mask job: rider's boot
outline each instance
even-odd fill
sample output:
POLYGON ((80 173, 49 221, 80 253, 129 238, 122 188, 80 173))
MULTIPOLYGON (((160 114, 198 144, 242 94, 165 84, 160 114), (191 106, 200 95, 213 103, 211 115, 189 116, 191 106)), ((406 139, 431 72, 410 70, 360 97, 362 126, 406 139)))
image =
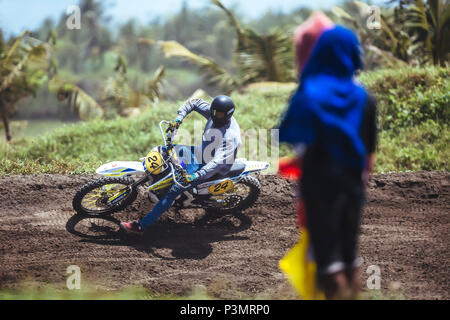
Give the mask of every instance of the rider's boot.
POLYGON ((131 233, 141 235, 143 235, 144 231, 144 230, 137 220, 132 222, 121 222, 120 224, 120 228, 127 233, 131 233))

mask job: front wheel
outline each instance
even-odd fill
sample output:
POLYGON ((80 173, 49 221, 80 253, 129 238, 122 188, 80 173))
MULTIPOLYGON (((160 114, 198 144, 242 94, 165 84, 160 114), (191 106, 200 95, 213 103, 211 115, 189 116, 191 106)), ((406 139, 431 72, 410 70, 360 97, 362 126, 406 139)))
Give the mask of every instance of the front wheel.
POLYGON ((259 180, 251 176, 247 176, 242 178, 239 182, 235 183, 232 189, 223 194, 215 196, 211 196, 210 200, 214 203, 206 209, 209 211, 219 213, 227 213, 239 211, 242 211, 251 207, 257 200, 260 194, 261 190, 261 186, 259 180))
POLYGON ((79 214, 100 215, 108 215, 122 210, 133 202, 136 198, 138 193, 137 188, 132 187, 134 180, 130 178, 108 177, 92 181, 84 185, 75 195, 72 202, 74 210, 79 214))

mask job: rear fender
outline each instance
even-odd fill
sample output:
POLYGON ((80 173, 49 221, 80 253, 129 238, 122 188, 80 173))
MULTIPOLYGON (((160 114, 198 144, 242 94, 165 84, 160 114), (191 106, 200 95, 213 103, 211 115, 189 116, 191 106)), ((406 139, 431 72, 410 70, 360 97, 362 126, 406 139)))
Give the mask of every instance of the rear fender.
POLYGON ((243 174, 247 174, 249 173, 261 171, 265 170, 269 168, 269 164, 268 162, 258 161, 242 161, 244 162, 246 166, 244 170, 243 174))

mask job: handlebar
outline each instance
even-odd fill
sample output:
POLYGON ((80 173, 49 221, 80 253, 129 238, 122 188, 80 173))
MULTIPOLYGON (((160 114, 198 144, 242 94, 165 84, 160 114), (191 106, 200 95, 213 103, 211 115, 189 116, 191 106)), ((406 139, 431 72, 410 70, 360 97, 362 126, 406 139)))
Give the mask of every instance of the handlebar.
MULTIPOLYGON (((167 146, 166 136, 162 127, 162 124, 170 124, 170 122, 165 120, 162 120, 159 124, 160 131, 163 138, 164 144, 165 145, 167 146)), ((168 129, 166 129, 166 134, 168 131, 168 129)))

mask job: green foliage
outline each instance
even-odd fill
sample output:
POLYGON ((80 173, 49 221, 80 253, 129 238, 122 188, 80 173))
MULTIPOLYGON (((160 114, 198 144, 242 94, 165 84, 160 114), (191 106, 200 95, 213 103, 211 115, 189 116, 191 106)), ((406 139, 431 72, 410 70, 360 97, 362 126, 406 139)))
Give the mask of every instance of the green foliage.
MULTIPOLYGON (((295 81, 295 72, 293 60, 293 51, 292 38, 289 33, 286 33, 280 30, 274 30, 265 35, 261 35, 249 27, 242 27, 233 13, 229 10, 218 0, 214 0, 211 2, 224 11, 236 32, 238 40, 234 50, 235 60, 236 64, 235 67, 238 71, 238 75, 234 75, 224 68, 212 58, 205 56, 196 54, 192 52, 177 41, 160 41, 156 42, 159 46, 162 52, 166 58, 176 57, 196 65, 205 76, 207 84, 219 87, 224 92, 227 94, 233 90, 251 83, 263 81, 284 82, 295 81)), ((155 41, 151 39, 140 39, 140 43, 154 44, 155 41)), ((232 51, 230 46, 229 50, 232 51)))
POLYGON ((431 67, 422 68, 414 67, 409 67, 400 69, 388 69, 365 73, 361 75, 360 79, 375 96, 378 102, 379 122, 379 126, 381 130, 400 128, 418 125, 430 119, 438 123, 450 123, 450 72, 449 68, 431 67))
MULTIPOLYGON (((162 294, 154 292, 142 286, 124 287, 120 289, 109 290, 100 288, 93 285, 83 285, 80 290, 69 290, 63 286, 47 285, 39 286, 31 282, 22 284, 19 288, 9 289, 0 289, 0 300, 211 300, 220 299, 220 292, 215 293, 216 289, 200 286, 195 286, 190 292, 186 292, 184 295, 162 294)), ((356 300, 404 300, 405 298, 403 294, 397 290, 384 291, 378 290, 363 291, 356 300)), ((289 292, 282 292, 271 295, 263 293, 252 296, 239 291, 232 291, 233 299, 250 301, 253 300, 265 300, 276 299, 291 300, 297 298, 289 292)))
POLYGON ((264 81, 286 82, 295 81, 293 51, 292 31, 287 32, 283 30, 272 30, 263 36, 250 27, 242 27, 233 13, 229 10, 218 0, 212 0, 213 3, 224 11, 228 17, 231 25, 235 28, 238 41, 235 50, 236 60, 240 78, 243 85, 255 82, 264 81))
POLYGON ((391 0, 392 4, 397 2, 397 6, 385 7, 380 7, 379 28, 368 29, 367 23, 374 16, 371 7, 366 3, 359 1, 350 1, 344 4, 345 8, 337 7, 332 8, 334 15, 356 30, 367 53, 368 66, 373 67, 378 65, 399 66, 404 62, 422 65, 430 61, 436 65, 445 65, 450 57, 450 48, 448 42, 448 35, 450 24, 450 6, 447 0, 391 0))
POLYGON ((99 103, 83 90, 75 84, 67 81, 59 77, 54 77, 49 83, 49 91, 55 93, 59 101, 66 101, 70 109, 79 119, 84 120, 92 119, 97 118, 103 118, 104 114, 104 111, 102 107, 99 103))
POLYGON ((450 45, 448 42, 448 34, 450 26, 450 3, 446 0, 414 0, 414 2, 405 8, 401 8, 400 11, 405 11, 406 21, 406 26, 421 33, 422 35, 419 39, 426 45, 426 52, 435 65, 444 65, 444 62, 450 58, 450 45))
POLYGON ((9 289, 0 288, 0 300, 177 300, 181 299, 196 300, 205 300, 214 299, 205 293, 196 291, 195 289, 183 296, 178 296, 171 294, 161 294, 153 292, 146 288, 141 286, 131 286, 122 288, 119 290, 103 289, 91 284, 85 284, 78 290, 69 290, 62 285, 38 285, 32 281, 21 284, 19 288, 9 289))
MULTIPOLYGON (((47 19, 32 34, 42 41, 47 41, 52 46, 50 78, 58 70, 58 76, 81 89, 102 106, 102 89, 107 79, 117 78, 113 71, 118 56, 123 56, 127 63, 127 86, 136 91, 141 91, 161 65, 165 65, 167 77, 161 86, 163 98, 175 100, 189 96, 200 87, 211 95, 228 92, 232 89, 258 81, 295 81, 295 69, 293 63, 291 34, 295 27, 306 19, 311 13, 309 9, 301 8, 286 13, 269 11, 261 17, 250 19, 239 13, 239 6, 226 8, 218 1, 206 1, 203 10, 191 9, 186 2, 180 11, 166 17, 140 23, 134 19, 114 26, 108 19, 108 8, 99 0, 80 0, 82 26, 81 30, 68 30, 66 26, 67 14, 62 12, 58 21, 47 19), (200 58, 187 63, 182 59, 166 59, 160 50, 141 39, 154 39, 153 43, 161 43, 174 40, 187 50, 200 58), (193 66, 199 67, 204 77, 199 77, 193 66)), ((337 22, 344 22, 357 31, 365 48, 366 66, 370 69, 380 66, 394 67, 409 64, 419 64, 432 60, 426 43, 430 42, 434 53, 439 53, 441 64, 448 61, 448 7, 448 1, 423 1, 427 26, 424 22, 424 15, 414 15, 413 5, 417 7, 420 1, 412 0, 392 1, 394 6, 381 6, 382 30, 367 29, 367 5, 361 2, 347 1, 340 6, 348 15, 340 20, 328 10, 323 11, 337 22)), ((51 115, 68 118, 70 109, 76 110, 76 104, 70 103, 64 105, 55 101, 54 96, 45 88, 37 91, 37 99, 19 103, 19 117, 51 115)), ((124 94, 131 97, 122 99, 123 105, 128 101, 147 104, 147 99, 140 100, 137 94, 124 94)), ((29 83, 37 83, 39 72, 35 76, 29 83)), ((107 86, 116 86, 118 82, 110 81, 107 86)), ((112 114, 121 114, 114 107, 112 114)), ((109 111, 105 109, 106 117, 110 117, 109 111)))
POLYGON ((229 92, 238 86, 237 80, 216 62, 209 58, 194 54, 189 50, 176 41, 159 41, 158 43, 163 53, 166 58, 175 57, 188 61, 196 65, 206 76, 208 84, 219 86, 223 91, 229 92))
POLYGON ((450 150, 449 145, 450 129, 448 124, 439 124, 430 119, 419 125, 408 127, 398 128, 395 130, 388 130, 380 132, 379 142, 376 158, 375 172, 411 171, 428 170, 438 170, 449 171, 450 150))
POLYGON ((131 85, 127 75, 128 69, 126 61, 124 57, 119 55, 117 59, 116 67, 115 68, 116 74, 108 78, 105 82, 102 89, 102 95, 101 99, 108 119, 113 118, 118 115, 123 116, 134 116, 139 114, 141 109, 144 109, 151 106, 153 102, 157 101, 161 95, 161 86, 165 71, 165 67, 161 66, 157 69, 152 79, 144 84, 142 88, 136 88, 131 85))
POLYGON ((50 57, 49 55, 50 45, 33 38, 28 37, 28 31, 24 31, 19 37, 11 39, 8 43, 4 41, 2 33, 0 33, 0 111, 5 129, 6 139, 11 141, 11 136, 9 128, 9 117, 15 113, 17 109, 17 103, 22 99, 28 96, 36 94, 36 90, 46 81, 49 65, 50 57))
POLYGON ((161 95, 161 84, 164 76, 165 70, 164 66, 160 66, 156 71, 152 79, 146 82, 142 88, 136 88, 130 84, 127 73, 128 71, 126 60, 122 55, 118 55, 116 61, 115 74, 109 77, 102 83, 101 94, 97 102, 95 98, 90 95, 78 86, 73 80, 65 79, 59 76, 53 77, 49 83, 49 91, 56 94, 59 101, 66 101, 71 111, 81 120, 87 120, 99 118, 105 118, 110 119, 119 116, 134 116, 140 113, 140 110, 151 106, 152 102, 157 101, 161 95))
MULTIPOLYGON (((383 70, 361 74, 360 79, 375 95, 379 103, 380 136, 377 154, 376 171, 381 172, 404 170, 448 170, 449 148, 448 105, 448 70, 431 66, 426 69, 413 68, 394 70, 383 70), (402 116, 406 109, 412 117, 402 116), (402 102, 392 107, 392 101, 402 102)), ((98 120, 66 126, 31 140, 19 140, 0 148, 0 174, 35 173, 82 173, 93 172, 100 164, 116 160, 137 160, 148 152, 151 147, 162 143, 158 125, 160 120, 173 118, 182 101, 175 103, 161 102, 137 117, 104 121, 98 120)), ((263 89, 257 86, 249 87, 244 94, 235 92, 231 95, 237 106, 236 117, 243 131, 251 129, 270 129, 276 127, 287 105, 287 101, 293 90, 293 85, 263 89)), ((194 133, 194 120, 202 120, 202 117, 194 113, 183 124, 182 129, 194 133)), ((293 152, 286 146, 281 146, 279 156, 284 156, 293 152)), ((183 141, 181 136, 178 143, 195 143, 195 141, 183 141)))

